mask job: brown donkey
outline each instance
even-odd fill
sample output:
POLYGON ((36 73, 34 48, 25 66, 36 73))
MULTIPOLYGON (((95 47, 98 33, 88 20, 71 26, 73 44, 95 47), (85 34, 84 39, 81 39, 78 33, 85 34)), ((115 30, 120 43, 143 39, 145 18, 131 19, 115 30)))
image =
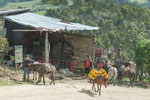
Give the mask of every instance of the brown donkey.
POLYGON ((107 85, 107 80, 109 80, 100 75, 98 75, 93 81, 92 90, 96 91, 95 92, 99 92, 99 95, 101 95, 101 86, 104 85, 106 89, 107 85), (96 90, 95 84, 97 84, 97 91, 96 90))

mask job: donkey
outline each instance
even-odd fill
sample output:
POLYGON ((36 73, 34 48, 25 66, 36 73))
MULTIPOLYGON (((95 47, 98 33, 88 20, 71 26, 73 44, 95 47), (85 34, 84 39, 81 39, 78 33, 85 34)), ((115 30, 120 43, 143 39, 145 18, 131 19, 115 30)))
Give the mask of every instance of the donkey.
POLYGON ((55 78, 54 78, 56 73, 56 69, 54 65, 47 63, 32 63, 34 64, 30 64, 29 68, 31 71, 31 69, 39 73, 39 76, 37 84, 41 81, 42 76, 43 78, 43 82, 45 86, 45 79, 44 75, 48 75, 50 77, 48 78, 52 80, 51 81, 50 86, 52 83, 55 84, 55 78))
POLYGON ((107 80, 109 80, 105 78, 99 74, 93 81, 92 90, 96 91, 95 92, 99 92, 99 95, 101 95, 101 86, 104 85, 106 89, 107 85, 107 80), (97 84, 97 91, 96 90, 95 84, 97 84))
POLYGON ((112 83, 115 87, 117 75, 117 68, 113 67, 110 67, 108 71, 108 84, 112 83))
POLYGON ((123 71, 119 71, 118 77, 119 81, 121 81, 122 84, 122 78, 127 77, 130 79, 130 84, 129 85, 133 87, 134 85, 134 81, 136 72, 135 68, 136 70, 135 66, 129 65, 123 73, 123 71))

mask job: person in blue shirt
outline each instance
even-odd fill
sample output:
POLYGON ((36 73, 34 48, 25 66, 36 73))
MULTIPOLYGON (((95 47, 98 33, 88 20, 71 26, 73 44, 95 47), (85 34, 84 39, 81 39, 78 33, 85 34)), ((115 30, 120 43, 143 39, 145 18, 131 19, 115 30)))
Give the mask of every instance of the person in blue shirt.
POLYGON ((121 66, 119 70, 121 72, 122 72, 123 75, 125 71, 125 65, 124 64, 122 65, 121 66))
POLYGON ((28 64, 34 62, 34 61, 27 56, 26 56, 24 60, 24 76, 23 80, 26 81, 26 74, 28 78, 28 82, 30 78, 29 77, 30 72, 29 74, 29 68, 28 64))

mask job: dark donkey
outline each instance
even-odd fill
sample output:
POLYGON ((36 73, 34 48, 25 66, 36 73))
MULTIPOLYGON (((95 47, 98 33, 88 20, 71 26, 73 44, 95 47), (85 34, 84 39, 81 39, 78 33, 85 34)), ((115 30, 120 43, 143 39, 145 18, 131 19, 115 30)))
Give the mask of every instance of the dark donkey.
POLYGON ((48 75, 48 76, 51 81, 50 86, 52 83, 55 84, 55 78, 56 70, 55 66, 49 63, 42 63, 34 62, 34 63, 29 65, 29 69, 35 71, 39 73, 39 76, 37 84, 40 82, 42 77, 43 77, 43 82, 45 86, 45 79, 44 75, 48 75))
POLYGON ((119 70, 118 78, 121 83, 122 83, 122 78, 127 77, 129 78, 130 82, 129 86, 130 84, 130 86, 134 86, 134 81, 136 72, 136 68, 135 64, 131 63, 133 64, 128 63, 124 65, 126 65, 127 66, 124 71, 121 71, 119 70))

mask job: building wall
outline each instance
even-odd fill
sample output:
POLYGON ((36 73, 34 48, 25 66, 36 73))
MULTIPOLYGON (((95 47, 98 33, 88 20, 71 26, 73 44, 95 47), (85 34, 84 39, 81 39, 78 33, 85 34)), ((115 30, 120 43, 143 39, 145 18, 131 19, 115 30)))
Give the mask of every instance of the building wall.
POLYGON ((96 45, 95 40, 95 36, 93 35, 87 35, 77 34, 65 33, 64 36, 66 41, 67 41, 74 47, 73 52, 74 52, 74 56, 76 60, 79 64, 77 65, 81 66, 80 65, 82 66, 83 65, 85 60, 86 60, 88 56, 91 56, 93 59, 95 52, 95 47, 96 45))

